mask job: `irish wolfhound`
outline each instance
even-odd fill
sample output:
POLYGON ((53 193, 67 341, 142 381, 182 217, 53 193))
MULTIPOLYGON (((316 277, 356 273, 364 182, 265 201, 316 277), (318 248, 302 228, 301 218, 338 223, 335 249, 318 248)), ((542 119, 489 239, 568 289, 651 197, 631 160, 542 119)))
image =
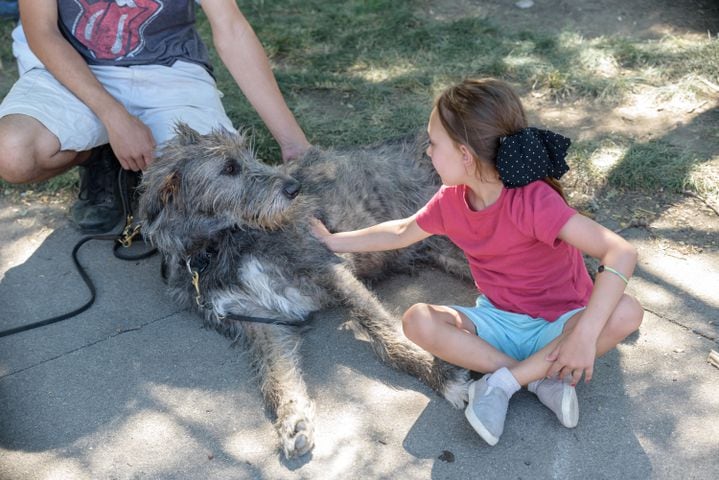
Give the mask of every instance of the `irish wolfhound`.
POLYGON ((401 142, 350 152, 312 150, 301 159, 290 164, 286 172, 259 162, 243 136, 220 131, 204 136, 180 124, 176 139, 162 150, 161 156, 144 173, 139 210, 144 234, 162 253, 170 292, 176 300, 199 311, 207 324, 233 339, 241 340, 250 352, 261 379, 261 393, 277 416, 276 425, 285 455, 289 458, 307 453, 314 445, 313 406, 301 377, 298 354, 300 331, 296 326, 245 322, 241 315, 286 322, 305 322, 312 313, 337 303, 348 306, 351 318, 366 332, 376 353, 391 366, 414 375, 459 408, 465 403, 467 372, 437 360, 405 339, 399 331, 399 322, 358 279, 376 278, 391 270, 402 269, 427 261, 469 279, 468 267, 460 252, 444 239, 436 236, 405 250, 379 253, 336 255, 310 233, 311 218, 321 218, 330 230, 341 231, 365 227, 381 221, 409 216, 425 203, 440 185, 419 141, 401 142))

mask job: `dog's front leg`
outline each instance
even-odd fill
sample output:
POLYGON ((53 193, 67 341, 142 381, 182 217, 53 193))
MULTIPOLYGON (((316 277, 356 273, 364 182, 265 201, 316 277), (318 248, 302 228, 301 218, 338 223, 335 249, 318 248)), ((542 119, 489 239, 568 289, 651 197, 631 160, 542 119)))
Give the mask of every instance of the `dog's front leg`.
POLYGON ((370 337, 373 349, 383 360, 395 368, 413 375, 442 395, 456 408, 462 408, 467 398, 467 385, 469 374, 466 370, 450 365, 418 347, 407 339, 399 330, 399 322, 389 314, 374 294, 343 265, 331 266, 332 287, 339 295, 344 303, 350 307, 352 316, 370 337))
POLYGON ((276 426, 286 458, 298 457, 310 451, 314 445, 314 406, 308 395, 300 370, 299 346, 300 338, 294 327, 243 323, 244 339, 251 354, 253 363, 261 378, 261 389, 266 403, 277 415, 276 426))

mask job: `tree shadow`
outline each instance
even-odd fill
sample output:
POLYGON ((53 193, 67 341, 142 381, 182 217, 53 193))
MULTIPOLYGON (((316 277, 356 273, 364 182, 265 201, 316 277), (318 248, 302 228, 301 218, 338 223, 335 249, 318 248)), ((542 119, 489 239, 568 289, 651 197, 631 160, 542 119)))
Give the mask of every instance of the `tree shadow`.
MULTIPOLYGON (((166 417, 170 425, 160 438, 167 443, 160 467, 172 469, 188 458, 206 460, 209 451, 217 464, 254 478, 271 478, 278 460, 275 448, 264 449, 273 432, 247 361, 216 333, 200 330, 193 315, 178 311, 163 291, 156 259, 134 264, 111 259, 107 244, 97 244, 82 253, 99 287, 98 305, 75 319, 36 331, 0 340, 0 404, 7 406, 0 421, 0 446, 8 450, 34 452, 56 450, 98 468, 102 461, 87 450, 95 438, 112 439, 115 430, 126 438, 160 426, 166 417), (191 408, 195 404, 204 405, 206 417, 191 408), (151 330, 146 337, 137 328, 151 330)), ((473 477, 477 471, 493 478, 569 474, 594 478, 648 478, 653 474, 648 448, 669 452, 681 412, 672 410, 678 392, 698 392, 696 378, 662 378, 675 361, 654 351, 653 364, 637 372, 625 372, 622 356, 632 353, 624 349, 599 361, 593 384, 579 389, 583 420, 577 430, 567 432, 529 393, 514 398, 505 436, 496 448, 485 447, 465 422, 462 415, 414 379, 388 369, 348 330, 338 328, 343 313, 316 322, 302 347, 306 380, 312 395, 328 402, 317 406, 320 414, 351 404, 359 417, 376 416, 389 423, 364 425, 321 450, 311 463, 323 464, 346 454, 354 471, 373 477, 395 478, 428 461, 434 478, 473 477), (374 383, 386 387, 404 401, 405 392, 430 398, 413 419, 402 402, 387 399, 392 415, 382 416, 383 405, 375 403, 374 383), (395 454, 391 418, 412 422, 400 444, 407 455, 381 469, 376 459, 395 454), (353 451, 357 443, 368 448, 366 458, 353 451), (635 390, 627 376, 645 387, 635 390)), ((311 90, 305 86, 315 73, 305 70, 321 62, 327 51, 311 52, 305 64, 295 64, 287 50, 293 48, 291 36, 279 43, 278 58, 289 63, 277 74, 294 99, 322 100, 318 125, 334 134, 330 125, 346 115, 373 125, 369 132, 353 137, 352 142, 364 144, 401 133, 424 127, 430 106, 429 89, 449 79, 476 74, 495 74, 526 83, 534 69, 512 68, 492 55, 478 55, 469 63, 465 54, 479 46, 451 39, 474 37, 496 49, 500 57, 509 57, 520 42, 539 42, 538 56, 558 70, 567 70, 581 54, 543 35, 509 34, 482 19, 431 22, 428 38, 418 44, 427 61, 407 66, 409 72, 390 75, 388 79, 370 80, 349 70, 368 61, 387 67, 409 55, 410 44, 376 49, 393 54, 384 60, 371 56, 375 41, 390 37, 387 32, 411 29, 416 19, 377 15, 381 24, 337 38, 324 31, 329 48, 343 49, 337 65, 328 65, 329 80, 317 80, 311 90), (411 95, 419 101, 416 108, 372 113, 397 91, 411 95), (440 56, 452 57, 454 64, 438 72, 431 60, 440 56), (331 109, 344 101, 346 110, 331 109)), ((77 305, 85 291, 73 274, 68 251, 78 236, 65 228, 53 233, 26 262, 8 271, 0 283, 0 326, 4 328, 65 311, 77 305)), ((392 286, 386 282, 375 287, 399 312, 415 301, 472 303, 473 290, 448 281, 447 293, 419 287, 403 276, 392 286)), ((711 311, 713 305, 639 267, 636 276, 685 298, 685 309, 711 311)), ((717 121, 715 108, 651 141, 675 144, 697 127, 717 121)), ((232 117, 244 125, 255 124, 257 118, 239 108, 232 117)), ((340 422, 324 421, 324 436, 348 428, 340 422)), ((616 166, 617 176, 632 166, 629 155, 616 166)), ((695 161, 708 162, 716 152, 704 151, 695 161)), ((302 474, 311 464, 284 465, 302 474)), ((600 79, 593 89, 611 88, 610 80, 600 79)), ((115 442, 104 453, 109 455, 124 448, 115 442)), ((687 176, 691 167, 685 165, 679 176, 687 176)), ((609 188, 602 188, 596 196, 609 195, 609 188)), ((207 472, 200 463, 192 472, 207 472)), ((418 405, 416 395, 407 404, 418 405)), ((142 457, 139 447, 130 451, 142 457)))

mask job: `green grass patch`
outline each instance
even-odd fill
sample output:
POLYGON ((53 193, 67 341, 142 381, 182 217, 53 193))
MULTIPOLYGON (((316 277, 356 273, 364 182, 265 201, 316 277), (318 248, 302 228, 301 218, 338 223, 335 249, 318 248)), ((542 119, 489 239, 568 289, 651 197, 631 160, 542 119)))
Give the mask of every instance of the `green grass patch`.
POLYGON ((673 193, 691 191, 713 201, 719 201, 719 158, 712 160, 692 153, 661 140, 637 143, 626 137, 614 137, 596 141, 575 142, 570 149, 567 160, 571 168, 567 175, 562 179, 564 184, 574 190, 591 193, 599 189, 607 187, 637 191, 652 192, 665 191, 673 193))
POLYGON ((719 192, 719 183, 716 170, 711 176, 709 170, 710 163, 704 163, 700 157, 662 141, 651 141, 646 143, 630 145, 623 159, 610 172, 606 181, 611 185, 622 188, 649 191, 668 190, 674 192, 689 190, 705 196, 715 197, 719 192))

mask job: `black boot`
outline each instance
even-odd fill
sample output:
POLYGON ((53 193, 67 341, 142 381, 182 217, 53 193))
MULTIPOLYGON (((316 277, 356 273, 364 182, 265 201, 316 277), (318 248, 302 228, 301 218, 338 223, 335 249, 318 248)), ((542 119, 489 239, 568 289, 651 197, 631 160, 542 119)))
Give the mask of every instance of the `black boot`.
POLYGON ((122 219, 123 215, 118 183, 118 173, 121 167, 109 145, 103 145, 93 149, 88 160, 80 165, 80 190, 77 201, 70 209, 70 222, 84 234, 98 234, 110 232, 122 219))

